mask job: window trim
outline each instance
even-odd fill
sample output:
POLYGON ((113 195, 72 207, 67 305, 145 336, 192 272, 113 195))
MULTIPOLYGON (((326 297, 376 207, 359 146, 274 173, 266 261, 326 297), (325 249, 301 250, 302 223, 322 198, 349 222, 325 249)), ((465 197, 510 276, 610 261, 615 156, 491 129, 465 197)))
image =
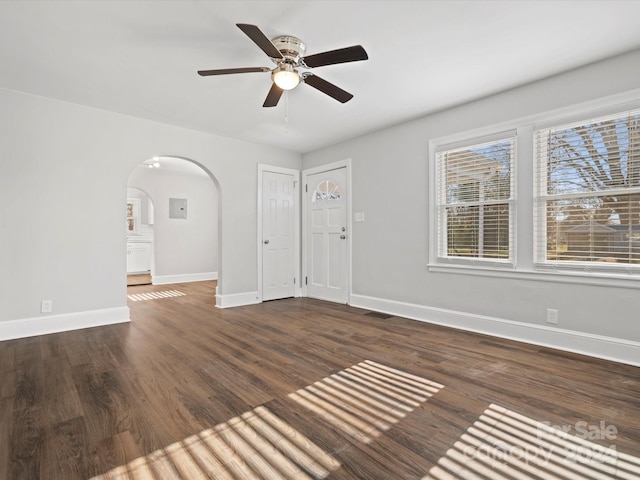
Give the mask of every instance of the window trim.
POLYGON ((534 228, 533 251, 534 269, 541 271, 567 271, 576 272, 627 275, 640 275, 640 264, 618 263, 612 263, 593 261, 548 260, 543 252, 547 251, 547 219, 545 213, 548 202, 561 199, 599 197, 608 194, 621 192, 625 194, 640 192, 640 187, 616 189, 610 189, 603 191, 560 194, 552 194, 544 193, 547 184, 542 181, 546 178, 545 172, 548 167, 548 158, 539 158, 538 145, 538 136, 548 134, 556 130, 587 125, 604 119, 622 116, 635 111, 637 115, 640 108, 627 105, 617 105, 610 108, 605 112, 586 112, 570 121, 560 119, 556 121, 534 126, 532 133, 533 137, 533 202, 534 210, 532 219, 534 228))
POLYGON ((572 266, 542 265, 534 263, 534 232, 535 222, 533 197, 535 168, 533 131, 633 109, 640 108, 640 88, 616 94, 590 100, 476 128, 433 137, 427 140, 428 161, 427 256, 426 268, 429 272, 512 279, 526 281, 537 281, 622 288, 640 289, 640 274, 617 269, 613 272, 604 265, 591 265, 590 270, 576 269, 572 266), (437 254, 437 229, 436 186, 435 175, 436 171, 435 150, 454 145, 460 145, 478 138, 489 138, 493 135, 500 135, 513 130, 517 131, 518 148, 515 163, 516 172, 514 197, 516 202, 516 216, 513 236, 515 240, 514 261, 511 269, 503 264, 491 265, 486 262, 469 264, 455 264, 439 261, 437 254))
POLYGON ((498 278, 527 281, 537 281, 551 283, 558 283, 625 288, 640 289, 639 276, 623 275, 619 272, 614 273, 601 271, 593 272, 560 269, 530 270, 523 270, 515 269, 509 270, 475 266, 433 264, 429 263, 427 267, 429 272, 498 278))
POLYGON ((499 269, 514 269, 516 265, 517 197, 517 180, 518 137, 516 128, 506 130, 494 130, 490 133, 484 133, 480 135, 470 135, 451 141, 430 141, 429 169, 430 175, 429 189, 430 205, 430 218, 434 219, 429 226, 429 231, 434 233, 429 235, 430 249, 429 255, 430 265, 445 266, 465 266, 485 268, 489 267, 499 269), (440 235, 439 209, 446 203, 441 203, 438 197, 441 179, 438 175, 438 154, 445 151, 501 141, 502 140, 513 140, 513 154, 510 167, 510 184, 511 194, 509 198, 498 203, 509 203, 509 259, 444 256, 439 253, 440 235))

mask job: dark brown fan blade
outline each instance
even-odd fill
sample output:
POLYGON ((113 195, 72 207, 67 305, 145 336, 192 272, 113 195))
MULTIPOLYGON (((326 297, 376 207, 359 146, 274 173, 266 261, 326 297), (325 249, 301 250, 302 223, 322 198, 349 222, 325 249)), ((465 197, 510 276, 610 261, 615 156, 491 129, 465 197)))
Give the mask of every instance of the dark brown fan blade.
POLYGON ((302 58, 300 61, 310 68, 313 68, 328 65, 367 60, 368 56, 362 45, 353 46, 316 54, 302 58))
POLYGON ((273 107, 277 105, 284 91, 278 87, 274 82, 264 102, 263 107, 273 107))
POLYGON ((282 54, 264 34, 257 26, 248 24, 236 24, 248 37, 266 53, 269 57, 276 58, 283 58, 282 54))
POLYGON ((315 75, 307 73, 304 77, 304 82, 314 88, 332 97, 342 103, 345 103, 353 98, 353 95, 345 91, 333 84, 315 75))
POLYGON ((263 72, 267 72, 271 70, 266 67, 247 67, 245 68, 235 68, 225 69, 205 70, 201 70, 196 73, 202 76, 221 75, 232 74, 244 73, 263 72))

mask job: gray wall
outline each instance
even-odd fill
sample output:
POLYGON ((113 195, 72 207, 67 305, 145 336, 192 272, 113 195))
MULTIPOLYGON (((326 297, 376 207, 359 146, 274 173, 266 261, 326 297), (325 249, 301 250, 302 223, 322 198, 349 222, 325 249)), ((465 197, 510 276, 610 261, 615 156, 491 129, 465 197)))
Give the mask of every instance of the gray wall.
POLYGON ((206 168, 218 182, 220 198, 221 251, 218 268, 220 281, 218 293, 223 295, 257 291, 256 243, 257 227, 257 164, 262 163, 298 169, 301 155, 76 105, 0 89, 0 254, 0 321, 39 317, 41 299, 53 299, 53 314, 79 312, 126 306, 126 233, 123 224, 128 176, 141 162, 155 155, 167 155, 191 159, 206 168))
MULTIPOLYGON (((52 298, 54 313, 82 312, 126 306, 126 234, 122 227, 128 176, 143 161, 157 154, 188 158, 202 165, 217 181, 220 205, 219 216, 221 239, 218 269, 221 295, 240 295, 257 290, 257 198, 257 164, 262 163, 290 168, 311 167, 348 158, 352 159, 353 211, 366 213, 366 222, 353 224, 353 294, 545 326, 545 308, 558 308, 561 328, 640 341, 637 314, 640 309, 640 291, 615 284, 587 285, 576 282, 559 283, 525 277, 512 279, 428 271, 428 140, 496 125, 632 90, 639 87, 640 51, 625 55, 305 155, 278 150, 67 103, 0 89, 0 271, 0 321, 39 317, 40 300, 52 298)), ((530 243, 531 226, 523 225, 517 234, 521 246, 530 243)), ((528 209, 526 191, 518 191, 521 208, 528 209)), ((526 175, 530 165, 519 166, 519 175, 526 175)))
MULTIPOLYGON (((498 131, 513 121, 640 88, 640 51, 632 53, 409 122, 327 148, 304 154, 302 168, 309 168, 348 158, 352 159, 352 179, 353 211, 366 213, 366 222, 352 224, 352 294, 375 298, 542 326, 546 325, 546 308, 559 309, 560 328, 581 332, 639 341, 640 285, 622 286, 604 281, 602 286, 583 284, 579 282, 557 283, 544 276, 526 275, 515 278, 500 278, 429 271, 428 264, 430 218, 429 213, 429 141, 495 125, 498 131)), ((518 240, 523 252, 531 248, 533 232, 531 222, 518 223, 518 240)), ((533 171, 531 147, 520 145, 525 163, 518 166, 518 175, 531 177, 533 171)), ((518 191, 522 219, 532 216, 531 188, 518 191)), ((522 267, 532 263, 530 254, 519 258, 522 267)), ((640 101, 640 93, 632 93, 640 101)))

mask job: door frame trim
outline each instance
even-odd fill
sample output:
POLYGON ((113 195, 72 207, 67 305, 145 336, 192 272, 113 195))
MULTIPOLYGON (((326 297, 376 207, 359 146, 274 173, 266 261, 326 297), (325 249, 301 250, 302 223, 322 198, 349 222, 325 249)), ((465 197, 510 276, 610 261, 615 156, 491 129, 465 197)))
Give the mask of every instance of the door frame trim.
POLYGON ((295 281, 294 296, 298 297, 302 296, 301 281, 301 267, 300 234, 301 230, 300 221, 300 170, 263 164, 258 164, 257 201, 257 285, 258 302, 263 302, 263 249, 262 245, 263 239, 263 211, 262 192, 263 176, 264 172, 269 172, 294 176, 294 223, 293 227, 294 239, 294 263, 295 281))
MULTIPOLYGON (((346 206, 347 228, 347 275, 346 292, 347 304, 351 304, 352 268, 352 234, 353 230, 352 219, 352 161, 350 157, 346 159, 302 170, 302 185, 308 184, 308 176, 342 168, 346 168, 346 179, 347 187, 346 206)), ((307 211, 308 196, 303 193, 301 188, 302 202, 302 227, 301 231, 302 243, 302 250, 301 254, 302 262, 302 279, 308 276, 307 253, 308 253, 307 234, 306 236, 308 224, 307 211)), ((307 296, 307 287, 302 281, 302 296, 307 296)))

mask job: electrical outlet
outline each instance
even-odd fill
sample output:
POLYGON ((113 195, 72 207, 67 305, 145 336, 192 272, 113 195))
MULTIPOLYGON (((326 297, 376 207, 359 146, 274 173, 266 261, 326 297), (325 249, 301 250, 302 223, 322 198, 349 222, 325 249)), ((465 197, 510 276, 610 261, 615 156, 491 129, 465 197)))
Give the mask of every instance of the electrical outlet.
POLYGON ((41 313, 51 313, 52 311, 52 300, 42 300, 41 303, 41 313))
POLYGON ((547 309, 547 320, 546 318, 547 323, 552 324, 557 324, 559 323, 558 316, 558 310, 556 309, 547 309))

